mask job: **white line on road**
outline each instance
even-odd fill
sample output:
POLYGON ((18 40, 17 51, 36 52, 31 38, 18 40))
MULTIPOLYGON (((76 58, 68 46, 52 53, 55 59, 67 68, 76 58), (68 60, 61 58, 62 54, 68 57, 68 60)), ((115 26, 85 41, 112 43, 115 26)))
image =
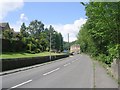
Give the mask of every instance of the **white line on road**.
POLYGON ((11 87, 11 89, 16 88, 23 85, 28 83, 32 81, 33 80, 29 80, 27 81, 22 83, 15 86, 11 87))
POLYGON ((69 65, 67 64, 63 65, 65 66, 69 65))
POLYGON ((68 63, 68 64, 63 65, 66 66, 67 66, 71 64, 72 63, 68 63))
POLYGON ((60 69, 61 68, 56 68, 58 69, 55 69, 49 72, 43 74, 43 75, 47 75, 56 71, 60 69))

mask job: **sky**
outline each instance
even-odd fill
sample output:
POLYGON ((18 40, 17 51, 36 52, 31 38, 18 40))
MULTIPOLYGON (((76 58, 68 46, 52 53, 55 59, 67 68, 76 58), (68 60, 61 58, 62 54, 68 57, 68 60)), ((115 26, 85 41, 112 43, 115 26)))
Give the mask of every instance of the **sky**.
POLYGON ((19 2, 4 2, 0 3, 0 22, 9 22, 11 28, 15 28, 13 29, 17 32, 21 31, 19 30, 22 23, 25 22, 26 26, 28 26, 31 21, 36 19, 43 22, 41 23, 44 23, 45 27, 50 27, 48 26, 52 25, 56 31, 61 33, 65 42, 66 40, 67 42, 68 38, 67 36, 69 32, 70 38, 70 42, 75 40, 78 38, 76 37, 79 31, 81 26, 86 22, 85 9, 83 5, 82 5, 78 2, 25 2, 22 0, 19 2))

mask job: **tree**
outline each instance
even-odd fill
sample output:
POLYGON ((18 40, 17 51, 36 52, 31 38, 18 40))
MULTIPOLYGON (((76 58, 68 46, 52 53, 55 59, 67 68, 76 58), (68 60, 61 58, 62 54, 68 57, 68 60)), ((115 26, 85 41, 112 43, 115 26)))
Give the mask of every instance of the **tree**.
MULTIPOLYGON (((55 50, 55 37, 56 31, 55 31, 53 26, 51 25, 50 24, 48 31, 49 29, 49 38, 51 37, 51 49, 54 50, 55 50)), ((49 39, 49 43, 50 43, 50 39, 49 39)))
POLYGON ((2 33, 2 35, 4 39, 9 39, 10 41, 13 37, 13 32, 10 30, 4 30, 2 33))
POLYGON ((28 29, 28 31, 31 37, 38 38, 39 38, 40 33, 44 31, 44 25, 41 21, 35 20, 31 22, 30 23, 28 29))
POLYGON ((60 49, 58 50, 63 51, 63 38, 61 33, 59 33, 60 45, 60 49))
POLYGON ((87 17, 87 21, 81 29, 78 35, 78 39, 82 50, 84 51, 82 52, 86 52, 93 55, 103 57, 104 55, 105 59, 102 61, 109 63, 111 63, 112 59, 115 57, 116 54, 111 51, 116 52, 113 50, 117 50, 115 49, 116 45, 118 47, 120 43, 120 40, 118 39, 120 35, 120 23, 119 25, 120 17, 120 11, 119 6, 120 8, 120 2, 90 2, 88 3, 82 3, 85 7, 87 17), (110 57, 110 55, 111 55, 115 56, 113 57, 110 57))
POLYGON ((46 51, 47 46, 48 44, 48 40, 46 39, 47 35, 45 32, 42 32, 40 35, 40 43, 42 51, 46 51))
POLYGON ((20 34, 21 38, 26 37, 28 37, 27 27, 26 27, 25 23, 22 23, 20 30, 20 34))

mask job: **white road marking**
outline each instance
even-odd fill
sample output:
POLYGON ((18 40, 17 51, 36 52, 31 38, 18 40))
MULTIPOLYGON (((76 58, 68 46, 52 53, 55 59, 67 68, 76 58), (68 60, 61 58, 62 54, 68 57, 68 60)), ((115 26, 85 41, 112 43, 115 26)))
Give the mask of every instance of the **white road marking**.
POLYGON ((11 87, 11 89, 16 88, 23 85, 28 83, 32 81, 33 80, 29 80, 27 81, 22 83, 15 86, 11 87))
POLYGON ((58 69, 55 69, 49 72, 43 74, 43 75, 47 75, 56 71, 60 69, 61 68, 56 68, 58 69))
POLYGON ((69 65, 67 64, 63 65, 65 66, 69 65))
POLYGON ((68 63, 68 64, 63 65, 66 66, 67 66, 71 64, 72 63, 68 63))

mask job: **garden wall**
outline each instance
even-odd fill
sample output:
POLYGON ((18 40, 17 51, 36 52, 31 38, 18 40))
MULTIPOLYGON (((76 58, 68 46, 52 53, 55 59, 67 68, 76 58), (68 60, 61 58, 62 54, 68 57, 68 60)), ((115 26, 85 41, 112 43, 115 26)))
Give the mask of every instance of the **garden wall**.
MULTIPOLYGON (((5 71, 15 69, 29 66, 43 63, 48 62, 50 61, 50 60, 49 56, 43 56, 41 57, 36 57, 26 58, 22 58, 8 59, 2 59, 2 71, 5 71)), ((67 57, 70 55, 56 55, 58 56, 53 56, 51 57, 51 61, 52 61, 67 57)))

